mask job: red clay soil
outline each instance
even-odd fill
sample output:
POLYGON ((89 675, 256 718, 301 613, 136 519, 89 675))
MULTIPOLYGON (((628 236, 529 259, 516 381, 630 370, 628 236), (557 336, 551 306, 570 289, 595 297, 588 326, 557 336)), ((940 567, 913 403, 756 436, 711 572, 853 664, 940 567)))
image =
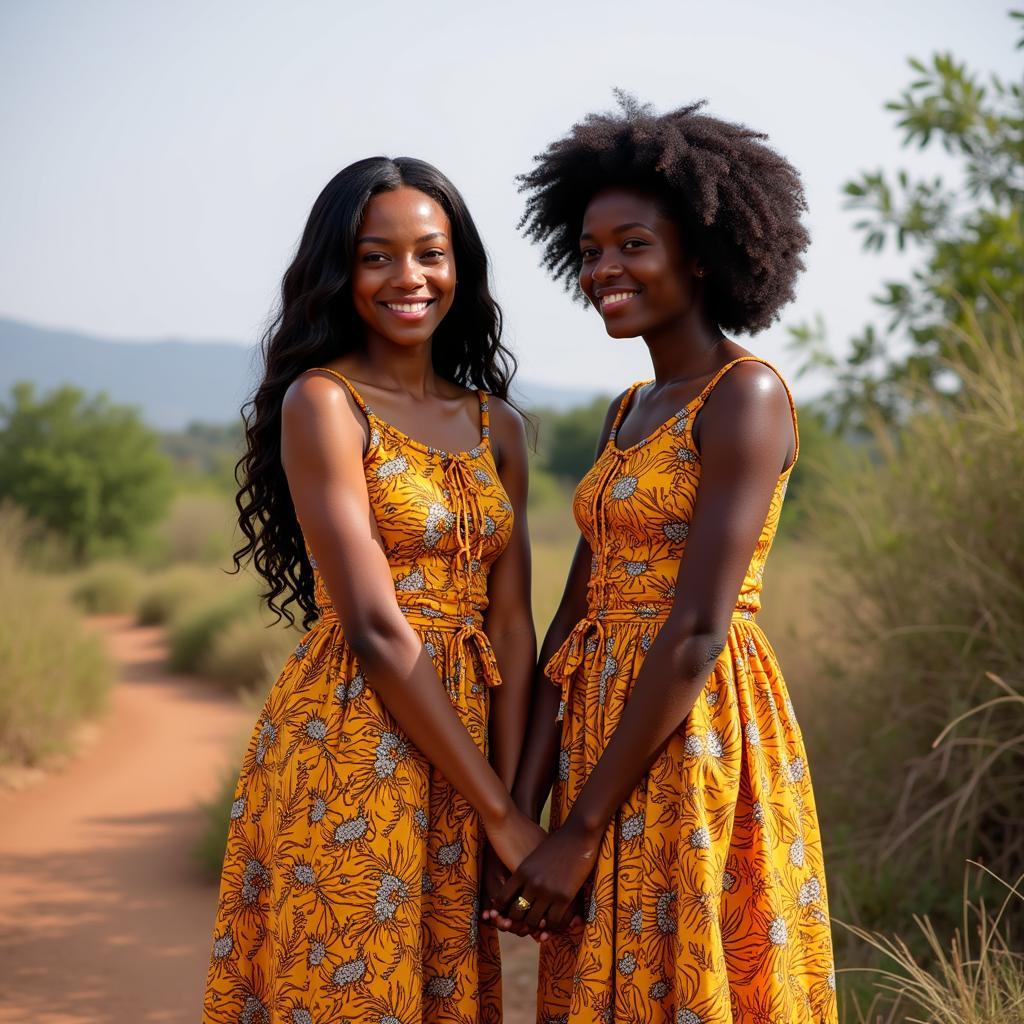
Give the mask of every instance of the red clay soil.
MULTIPOLYGON (((168 673, 161 630, 136 627, 124 618, 95 619, 119 668, 119 680, 95 742, 61 769, 19 791, 0 791, 0 1024, 198 1024, 217 890, 199 876, 190 853, 203 826, 200 804, 215 795, 227 766, 236 758, 253 719, 252 711, 198 680, 168 673)), ((513 939, 505 944, 505 1024, 527 1024, 534 1020, 535 950, 533 942, 513 939)))

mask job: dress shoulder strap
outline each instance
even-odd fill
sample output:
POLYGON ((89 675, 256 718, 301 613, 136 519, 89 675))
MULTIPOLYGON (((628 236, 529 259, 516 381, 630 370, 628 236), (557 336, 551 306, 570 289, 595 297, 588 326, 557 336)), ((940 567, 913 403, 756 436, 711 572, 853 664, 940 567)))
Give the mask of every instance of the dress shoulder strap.
POLYGON ((637 381, 630 385, 621 398, 615 417, 608 435, 608 442, 613 444, 617 436, 617 433, 623 419, 631 404, 634 394, 638 388, 650 382, 648 381, 637 381))
POLYGON ((477 394, 479 402, 481 437, 486 438, 490 436, 490 420, 489 416, 490 404, 490 396, 485 392, 478 389, 477 394))
POLYGON ((721 379, 735 366, 744 362, 756 362, 765 366, 775 374, 783 385, 789 402, 794 432, 794 454, 791 462, 784 472, 788 474, 796 462, 799 452, 799 439, 798 422, 796 406, 792 393, 785 379, 775 366, 767 360, 761 357, 753 355, 744 355, 734 359, 718 370, 711 380, 691 404, 692 411, 696 412, 704 403, 721 379))
POLYGON ((315 367, 310 369, 326 373, 334 377, 344 385, 364 415, 369 416, 373 415, 371 409, 348 378, 336 371, 328 367, 315 367))

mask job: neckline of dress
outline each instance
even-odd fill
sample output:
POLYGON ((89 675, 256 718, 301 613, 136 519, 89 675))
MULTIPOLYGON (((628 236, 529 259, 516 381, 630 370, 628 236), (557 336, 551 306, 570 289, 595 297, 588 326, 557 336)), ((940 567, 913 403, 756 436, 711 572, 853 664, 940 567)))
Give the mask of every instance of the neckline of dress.
POLYGON ((366 417, 381 427, 397 436, 405 443, 424 454, 438 456, 444 459, 470 459, 478 457, 481 452, 489 448, 489 431, 485 422, 484 407, 487 399, 483 391, 476 389, 480 415, 480 436, 476 445, 469 449, 454 452, 428 444, 411 436, 392 423, 378 416, 369 405, 364 405, 363 411, 366 417))
MULTIPOLYGON (((608 437, 604 451, 610 451, 616 455, 625 456, 632 454, 636 450, 645 446, 681 420, 689 424, 691 408, 704 397, 704 390, 696 396, 652 432, 626 448, 619 448, 616 442, 619 428, 623 419, 627 415, 636 391, 641 387, 654 382, 653 378, 648 380, 636 382, 631 386, 623 400, 624 405, 619 411, 617 424, 608 437)), ((796 455, 793 460, 778 476, 776 486, 788 478, 796 464, 796 455)), ((694 452, 699 463, 700 453, 694 452)))
POLYGON ((623 399, 623 404, 619 412, 618 421, 614 429, 610 433, 605 446, 616 452, 624 455, 646 445, 682 419, 688 420, 690 409, 703 397, 703 391, 696 396, 683 406, 674 414, 648 434, 626 448, 620 448, 617 443, 619 430, 631 407, 636 392, 642 387, 655 382, 653 378, 648 380, 635 382, 630 388, 627 394, 623 399))

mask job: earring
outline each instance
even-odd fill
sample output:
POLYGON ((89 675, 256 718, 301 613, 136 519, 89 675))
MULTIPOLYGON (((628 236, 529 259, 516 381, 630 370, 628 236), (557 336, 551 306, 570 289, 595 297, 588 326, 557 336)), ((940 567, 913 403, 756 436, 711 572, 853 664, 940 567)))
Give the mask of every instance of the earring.
POLYGON ((705 270, 702 268, 698 268, 695 272, 695 276, 702 279, 705 275, 705 270))

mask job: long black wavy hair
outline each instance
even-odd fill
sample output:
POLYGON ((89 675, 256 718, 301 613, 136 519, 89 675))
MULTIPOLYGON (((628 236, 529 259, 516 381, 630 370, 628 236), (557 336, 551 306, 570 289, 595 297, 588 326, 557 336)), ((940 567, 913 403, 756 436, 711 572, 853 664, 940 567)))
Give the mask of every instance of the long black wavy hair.
POLYGON ((449 179, 429 163, 411 158, 371 157, 346 166, 325 187, 313 205, 294 258, 283 277, 280 304, 261 341, 264 372, 260 385, 241 411, 245 426, 246 450, 236 466, 238 524, 245 541, 233 556, 236 571, 250 561, 268 586, 262 596, 277 616, 295 624, 292 602, 301 608, 303 626, 308 627, 317 618, 313 576, 281 461, 281 410, 285 391, 300 374, 359 348, 363 341, 363 326, 352 305, 350 281, 358 231, 368 201, 376 194, 408 185, 435 199, 449 219, 459 284, 453 304, 432 338, 433 369, 441 377, 464 387, 478 388, 507 401, 510 382, 517 366, 514 356, 501 342, 502 312, 490 293, 488 259, 483 243, 462 196, 449 179))

